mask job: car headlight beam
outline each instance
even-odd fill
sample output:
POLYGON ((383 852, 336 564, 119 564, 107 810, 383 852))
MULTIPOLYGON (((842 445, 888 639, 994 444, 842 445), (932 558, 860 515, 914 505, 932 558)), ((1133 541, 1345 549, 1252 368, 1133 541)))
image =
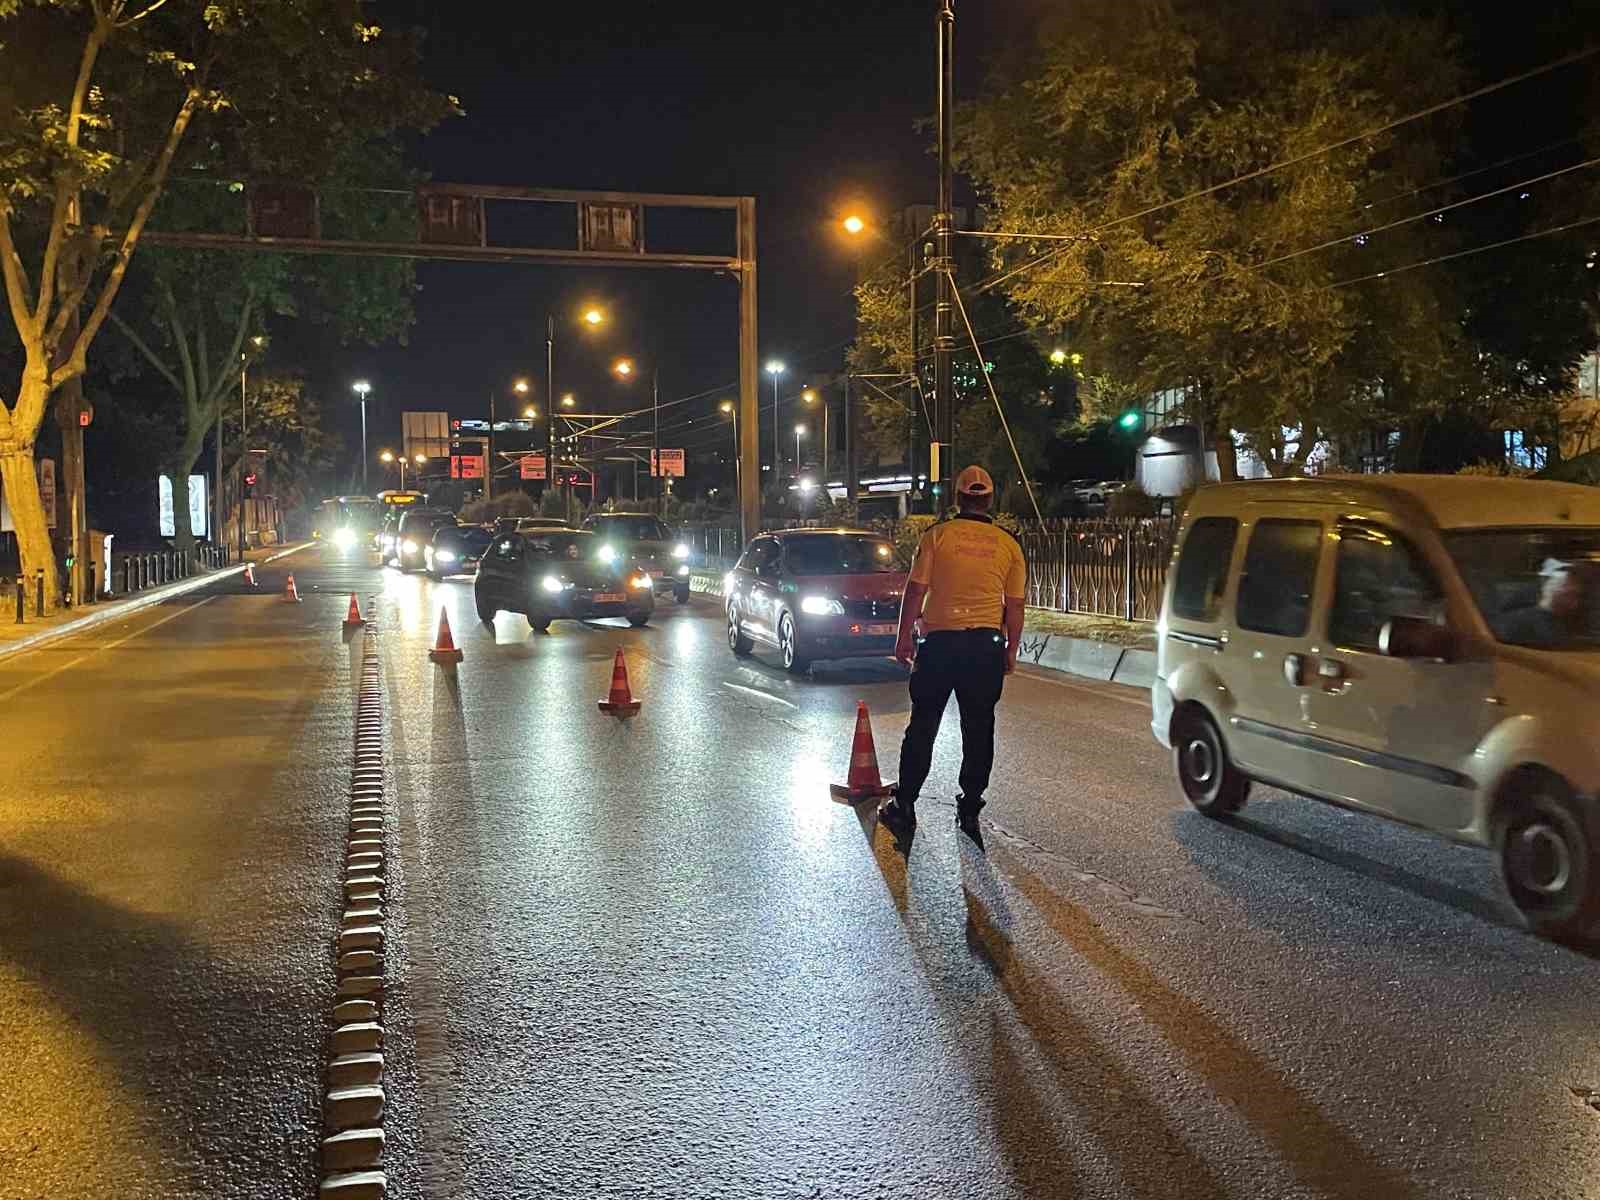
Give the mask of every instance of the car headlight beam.
POLYGON ((652 585, 651 577, 646 574, 641 573, 633 576, 630 580, 630 586, 636 589, 649 589, 652 585))
POLYGON ((687 559, 690 555, 690 549, 688 545, 681 543, 675 545, 672 551, 672 557, 679 559, 687 559))
POLYGON ((332 539, 336 547, 340 549, 348 549, 354 546, 356 540, 356 536, 353 530, 346 528, 341 528, 335 531, 332 539))
POLYGON ((545 575, 541 582, 541 586, 544 591, 550 593, 560 593, 564 587, 562 580, 558 577, 554 575, 545 575))
POLYGON ((801 606, 801 611, 809 615, 837 615, 843 613, 843 605, 837 600, 829 597, 816 595, 802 597, 801 606))
POLYGON ((402 551, 408 554, 415 554, 418 548, 417 543, 411 539, 405 539, 402 543, 402 551))
POLYGON ((458 559, 458 555, 453 551, 446 549, 440 549, 435 551, 434 556, 436 562, 445 563, 455 563, 458 559))
POLYGON ((614 546, 607 544, 602 544, 597 551, 597 558, 601 561, 607 563, 614 563, 617 558, 617 552, 614 546))

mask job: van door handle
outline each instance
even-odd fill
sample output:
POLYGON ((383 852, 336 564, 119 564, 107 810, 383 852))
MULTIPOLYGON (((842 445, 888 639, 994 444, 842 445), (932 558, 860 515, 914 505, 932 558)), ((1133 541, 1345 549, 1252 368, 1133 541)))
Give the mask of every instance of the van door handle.
POLYGON ((1291 653, 1286 655, 1283 661, 1283 670, 1286 681, 1292 686, 1299 687, 1306 685, 1306 657, 1297 653, 1291 653))
POLYGON ((1318 676, 1325 681, 1339 681, 1346 678, 1346 668, 1344 663, 1338 660, 1324 659, 1319 663, 1318 676))

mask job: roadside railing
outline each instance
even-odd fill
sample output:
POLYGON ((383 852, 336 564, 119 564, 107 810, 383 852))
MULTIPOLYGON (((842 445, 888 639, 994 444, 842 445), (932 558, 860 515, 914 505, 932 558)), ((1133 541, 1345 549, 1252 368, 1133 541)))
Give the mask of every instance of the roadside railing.
MULTIPOLYGON (((1102 616, 1150 622, 1158 618, 1166 572, 1172 554, 1175 525, 1171 518, 1061 518, 1019 522, 1018 535, 1027 563, 1027 605, 1061 612, 1102 616)), ((712 524, 681 525, 680 533, 691 549, 691 563, 708 570, 728 570, 742 550, 737 527, 712 524)), ((871 522, 872 526, 893 537, 893 523, 871 522)), ((784 527, 803 525, 801 521, 777 522, 784 527)))

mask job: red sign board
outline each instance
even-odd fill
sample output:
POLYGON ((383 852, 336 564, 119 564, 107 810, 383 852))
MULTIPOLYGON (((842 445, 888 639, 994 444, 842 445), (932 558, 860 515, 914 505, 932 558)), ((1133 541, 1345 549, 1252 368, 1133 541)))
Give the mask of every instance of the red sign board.
POLYGON ((683 477, 685 473, 685 451, 681 449, 663 449, 652 451, 651 476, 683 477))
POLYGON ((450 477, 456 479, 480 479, 484 477, 484 455, 452 455, 450 461, 450 477))
POLYGON ((546 462, 544 453, 532 453, 523 455, 520 461, 520 478, 524 480, 544 480, 546 476, 546 462))

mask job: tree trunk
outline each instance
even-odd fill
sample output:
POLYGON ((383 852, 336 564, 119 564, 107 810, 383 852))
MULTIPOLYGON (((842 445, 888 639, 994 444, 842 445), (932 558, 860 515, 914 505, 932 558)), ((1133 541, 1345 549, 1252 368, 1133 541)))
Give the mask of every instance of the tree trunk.
POLYGON ((1237 450, 1230 432, 1224 428, 1213 435, 1212 442, 1217 461, 1219 482, 1234 482, 1239 480, 1237 450))
POLYGON ((45 578, 45 612, 53 612, 59 604, 56 561, 39 490, 32 442, 23 447, 0 449, 0 483, 10 510, 18 543, 22 573, 30 606, 36 593, 36 572, 42 568, 45 578))

